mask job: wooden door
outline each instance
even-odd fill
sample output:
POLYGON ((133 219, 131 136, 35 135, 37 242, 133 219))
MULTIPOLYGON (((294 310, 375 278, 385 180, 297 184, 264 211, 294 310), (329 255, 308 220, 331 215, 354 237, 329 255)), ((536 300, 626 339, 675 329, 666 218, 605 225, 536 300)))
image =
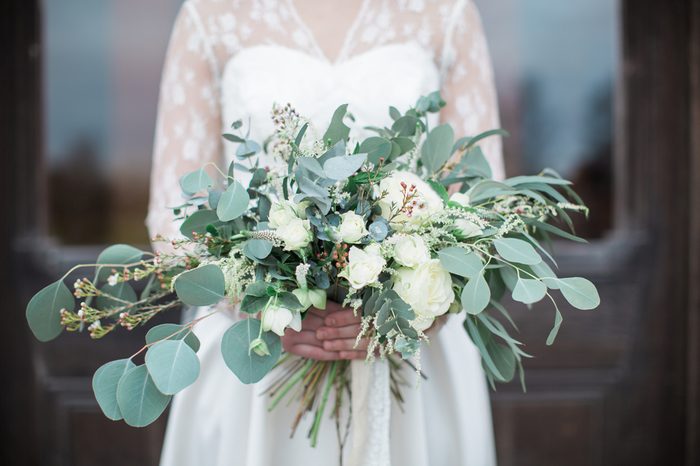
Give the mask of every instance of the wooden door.
MULTIPOLYGON (((700 2, 689 0, 624 0, 619 4, 620 58, 613 98, 615 103, 611 178, 612 223, 587 246, 557 245, 556 251, 562 274, 585 275, 598 284, 603 305, 591 314, 566 309, 565 323, 556 345, 549 349, 543 343, 554 316, 546 306, 515 312, 527 349, 538 357, 527 362, 527 395, 516 384, 498 387, 492 398, 499 461, 500 465, 692 465, 700 461, 700 373, 697 362, 700 349, 700 128, 700 2)), ((1 464, 30 465, 157 464, 164 423, 140 430, 103 419, 92 396, 89 377, 98 365, 140 345, 142 334, 124 334, 96 344, 83 335, 66 336, 46 346, 34 343, 24 322, 24 306, 31 295, 70 265, 93 258, 100 246, 73 245, 49 239, 51 209, 62 208, 47 199, 47 168, 42 140, 42 62, 41 11, 38 1, 17 0, 0 5, 0 43, 3 47, 0 89, 0 132, 3 215, 0 245, 3 249, 0 286, 5 306, 3 336, 0 340, 3 374, 1 464)))

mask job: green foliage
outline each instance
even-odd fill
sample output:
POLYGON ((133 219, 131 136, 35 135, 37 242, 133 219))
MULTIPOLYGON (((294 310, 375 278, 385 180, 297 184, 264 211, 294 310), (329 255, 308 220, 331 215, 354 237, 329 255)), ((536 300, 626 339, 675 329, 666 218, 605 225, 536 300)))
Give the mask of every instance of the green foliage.
POLYGON ((514 300, 527 304, 531 304, 542 300, 545 296, 547 291, 546 286, 542 281, 535 279, 519 278, 513 290, 512 295, 514 300))
POLYGON ((103 281, 107 279, 115 265, 122 265, 135 264, 139 262, 143 255, 144 252, 132 246, 124 244, 119 244, 110 246, 101 252, 97 259, 97 264, 108 264, 103 267, 97 267, 98 280, 103 281))
POLYGON ((264 259, 271 253, 273 245, 269 241, 262 239, 250 239, 244 243, 243 247, 243 251, 246 256, 251 259, 256 260, 260 260, 264 259))
POLYGON ((242 383, 249 384, 258 382, 272 369, 277 362, 281 354, 281 342, 279 337, 271 332, 261 332, 261 323, 258 319, 248 318, 234 324, 224 333, 221 343, 221 349, 224 360, 229 369, 237 376, 242 383), (250 349, 250 344, 260 336, 267 347, 269 355, 261 355, 250 349))
POLYGON ((185 219, 180 228, 180 232, 188 238, 193 239, 193 234, 204 235, 207 231, 207 227, 210 226, 218 227, 224 224, 219 219, 215 211, 208 209, 204 209, 202 210, 197 210, 185 219))
POLYGON ((216 211, 217 217, 223 222, 227 222, 235 219, 239 217, 247 210, 250 199, 246 189, 238 182, 234 181, 221 196, 218 203, 216 211))
POLYGON ((596 287, 587 279, 579 277, 572 277, 568 278, 563 278, 555 279, 560 291, 566 300, 574 307, 581 310, 591 310, 597 307, 600 303, 600 299, 596 287))
POLYGON ((326 160, 323 166, 323 170, 328 178, 339 181, 345 180, 355 173, 363 165, 367 158, 367 154, 353 154, 355 155, 337 156, 326 160))
POLYGON ((385 138, 381 137, 370 137, 361 142, 359 149, 360 153, 364 153, 367 154, 367 160, 374 165, 378 164, 380 159, 384 159, 386 161, 389 157, 392 151, 392 142, 385 138))
POLYGON ((484 266, 478 255, 459 247, 449 247, 438 251, 438 256, 442 266, 451 273, 468 278, 473 277, 481 273, 484 266))
POLYGON ((215 304, 224 298, 225 288, 225 281, 223 273, 219 267, 213 264, 208 264, 182 273, 175 279, 174 284, 175 291, 180 300, 185 304, 195 306, 205 306, 215 304))
POLYGON ((443 165, 447 162, 452 152, 452 148, 454 137, 454 133, 452 127, 447 124, 443 124, 432 129, 428 134, 421 149, 421 161, 431 175, 441 169, 443 165))
POLYGON ((484 310, 488 305, 491 298, 491 292, 483 273, 479 273, 470 278, 464 287, 461 294, 461 302, 463 307, 467 313, 474 315, 478 314, 484 310))
POLYGON ((180 182, 180 186, 183 191, 184 192, 190 195, 203 191, 212 186, 213 186, 214 182, 204 169, 200 168, 181 177, 180 182))
POLYGON ((501 257, 506 260, 512 262, 529 265, 539 264, 543 260, 530 243, 516 238, 500 238, 493 241, 494 246, 501 257))
POLYGON ((125 306, 126 304, 135 302, 138 298, 133 288, 126 282, 120 282, 115 285, 106 284, 99 289, 103 294, 97 297, 95 306, 100 309, 106 309, 125 306))
POLYGON ((155 421, 163 413, 172 396, 163 394, 158 390, 150 376, 145 365, 132 367, 125 372, 118 382, 116 394, 117 404, 125 422, 129 425, 135 427, 144 427, 155 421))
POLYGON ((196 335, 191 330, 188 326, 171 323, 165 323, 152 327, 147 333, 145 339, 147 344, 153 344, 161 340, 182 340, 196 352, 200 349, 200 342, 196 335))
POLYGON ((348 139, 350 129, 344 122, 343 120, 347 112, 347 108, 348 104, 343 104, 336 109, 331 119, 330 124, 323 137, 323 140, 327 142, 329 145, 333 145, 339 141, 348 139))
POLYGON ((409 115, 405 115, 397 119, 392 125, 392 130, 400 136, 405 137, 414 136, 419 128, 423 129, 424 125, 417 117, 409 115))
POLYGON ((60 309, 73 310, 75 303, 73 295, 62 280, 58 280, 40 291, 31 299, 26 308, 26 318, 33 335, 40 341, 44 342, 49 341, 55 338, 62 332, 60 309))
POLYGON ((197 379, 200 369, 199 361, 193 349, 183 340, 164 340, 156 343, 147 350, 145 358, 146 367, 153 381, 160 392, 164 394, 172 395, 192 384, 197 379))
POLYGON ((107 418, 115 421, 123 419, 121 411, 117 403, 117 387, 120 380, 125 373, 132 368, 136 367, 130 359, 121 359, 109 362, 100 367, 95 373, 92 380, 92 386, 95 397, 101 410, 107 418))

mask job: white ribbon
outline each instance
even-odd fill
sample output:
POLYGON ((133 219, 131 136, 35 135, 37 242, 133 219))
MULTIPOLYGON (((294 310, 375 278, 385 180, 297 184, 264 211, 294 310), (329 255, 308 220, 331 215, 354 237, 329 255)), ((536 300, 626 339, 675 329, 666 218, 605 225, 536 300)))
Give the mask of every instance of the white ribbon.
POLYGON ((391 407, 390 384, 390 371, 388 362, 384 360, 377 360, 373 363, 369 363, 363 360, 356 360, 351 362, 351 379, 352 445, 349 453, 348 466, 390 466, 390 415, 391 407))

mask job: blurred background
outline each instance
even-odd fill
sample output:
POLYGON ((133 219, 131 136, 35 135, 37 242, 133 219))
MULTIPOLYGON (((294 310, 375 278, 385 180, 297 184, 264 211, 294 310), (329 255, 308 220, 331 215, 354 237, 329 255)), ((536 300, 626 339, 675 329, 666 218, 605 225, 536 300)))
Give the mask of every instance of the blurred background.
MULTIPOLYGON (((567 310, 558 342, 552 349, 543 345, 554 315, 545 305, 522 311, 519 330, 529 352, 538 356, 526 364, 529 393, 523 394, 518 385, 502 385, 492 395, 499 465, 634 465, 700 464, 698 365, 700 257, 700 3, 692 0, 657 2, 649 0, 478 0, 495 67, 502 124, 512 135, 504 142, 507 171, 510 176, 551 167, 576 183, 576 189, 591 208, 590 220, 577 223, 577 232, 590 240, 590 245, 555 244, 555 252, 563 274, 589 276, 599 287, 603 304, 594 314, 567 310)), ((116 242, 146 246, 148 238, 144 223, 160 75, 171 26, 183 0, 7 0, 0 9, 3 54, 0 102, 4 215, 2 287, 9 335, 2 339, 3 361, 2 464, 93 465, 157 463, 164 421, 141 431, 103 419, 92 395, 89 380, 96 367, 141 345, 142 334, 120 332, 97 345, 84 335, 69 335, 47 345, 35 344, 26 327, 23 310, 28 298, 69 266, 93 258, 104 245, 116 242)))

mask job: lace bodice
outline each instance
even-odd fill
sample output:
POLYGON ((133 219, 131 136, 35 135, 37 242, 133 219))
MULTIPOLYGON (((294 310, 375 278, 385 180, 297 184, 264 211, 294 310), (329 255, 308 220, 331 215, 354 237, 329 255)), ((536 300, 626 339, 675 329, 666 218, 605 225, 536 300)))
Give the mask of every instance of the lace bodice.
MULTIPOLYGON (((224 144, 221 135, 236 118, 250 123, 251 137, 261 140, 272 131, 269 115, 272 103, 292 103, 300 113, 318 124, 321 132, 337 105, 347 102, 359 126, 363 124, 381 125, 388 122, 387 107, 392 104, 405 110, 418 96, 439 88, 448 104, 439 119, 452 123, 461 135, 470 135, 500 126, 490 58, 477 10, 471 0, 360 0, 356 15, 346 30, 337 30, 342 36, 337 54, 332 57, 321 46, 314 31, 315 23, 329 18, 302 17, 292 0, 186 0, 174 27, 163 73, 151 181, 151 196, 147 224, 152 235, 177 236, 177 225, 169 208, 181 204, 178 182, 180 176, 209 162, 223 164, 231 148, 224 144)), ((481 146, 499 178, 503 176, 500 139, 490 138, 481 146)))

